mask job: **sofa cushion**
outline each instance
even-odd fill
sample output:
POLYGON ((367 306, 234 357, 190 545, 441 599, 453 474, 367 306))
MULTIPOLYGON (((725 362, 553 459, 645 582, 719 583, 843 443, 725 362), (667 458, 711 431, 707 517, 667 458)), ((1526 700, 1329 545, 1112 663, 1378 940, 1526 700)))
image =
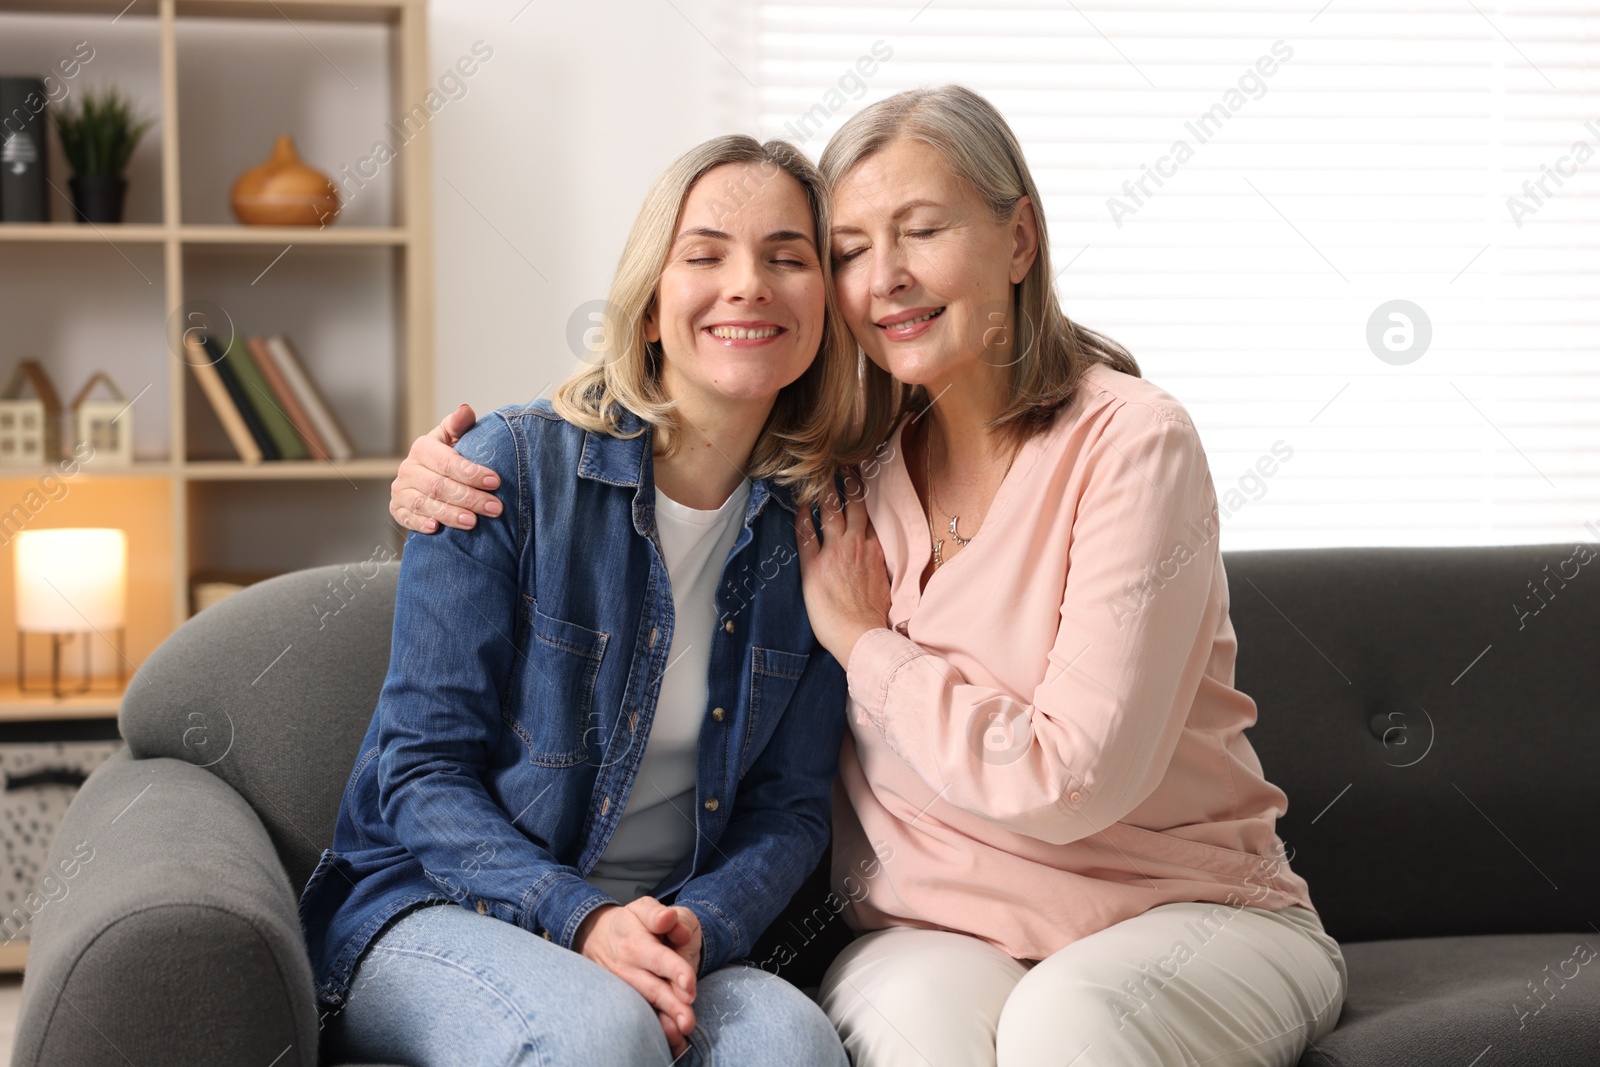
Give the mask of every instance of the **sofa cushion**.
POLYGON ((1258 703, 1259 722, 1247 732, 1267 775, 1290 799, 1278 829, 1329 933, 1341 941, 1589 930, 1600 890, 1600 786, 1593 759, 1600 750, 1600 660, 1592 646, 1600 625, 1600 564, 1588 544, 1469 548, 1385 548, 1231 553, 1225 556, 1238 649, 1237 684, 1258 703))
POLYGON ((1342 944, 1349 972, 1350 990, 1337 1028, 1302 1057, 1299 1067, 1390 1067, 1395 1064, 1449 1064, 1461 1067, 1544 1067, 1593 1063, 1600 1048, 1600 935, 1588 930, 1578 933, 1428 938, 1342 944))

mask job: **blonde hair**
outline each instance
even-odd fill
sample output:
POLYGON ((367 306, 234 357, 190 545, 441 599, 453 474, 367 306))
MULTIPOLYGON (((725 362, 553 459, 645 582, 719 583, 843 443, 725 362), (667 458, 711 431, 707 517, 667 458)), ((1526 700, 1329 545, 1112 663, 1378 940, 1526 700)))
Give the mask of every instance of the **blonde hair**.
MULTIPOLYGON (((1049 426, 1057 409, 1069 402, 1088 365, 1098 362, 1134 376, 1141 374, 1133 355, 1117 342, 1070 320, 1062 310, 1054 290, 1046 224, 1038 191, 1013 132, 994 106, 972 90, 956 85, 903 92, 869 106, 850 118, 827 144, 818 167, 831 189, 856 165, 900 138, 913 139, 937 149, 947 160, 952 172, 976 190, 996 223, 1008 220, 1023 197, 1029 198, 1038 231, 1038 251, 1025 278, 1013 288, 1011 311, 1016 352, 1009 403, 989 425, 1019 442, 1049 426)), ((925 409, 929 402, 925 388, 900 383, 870 360, 861 359, 863 437, 884 440, 903 412, 925 409)))
MULTIPOLYGON (((745 473, 752 478, 769 478, 792 489, 800 503, 810 505, 832 483, 836 445, 853 429, 855 399, 855 346, 836 311, 828 246, 829 198, 819 172, 796 147, 779 139, 762 143, 741 134, 707 140, 678 158, 652 184, 624 246, 613 281, 598 343, 591 348, 588 365, 581 366, 557 389, 552 402, 556 412, 579 427, 620 437, 637 436, 645 431, 621 432, 619 408, 633 413, 655 430, 655 448, 666 456, 676 451, 683 428, 661 383, 662 347, 647 340, 644 320, 656 301, 658 283, 675 237, 676 223, 693 186, 711 169, 729 163, 758 164, 762 184, 784 173, 800 184, 806 194, 825 286, 825 316, 817 356, 799 378, 780 390, 767 421, 752 450, 745 473)), ((731 213, 748 200, 748 188, 730 183, 723 208, 731 213)))

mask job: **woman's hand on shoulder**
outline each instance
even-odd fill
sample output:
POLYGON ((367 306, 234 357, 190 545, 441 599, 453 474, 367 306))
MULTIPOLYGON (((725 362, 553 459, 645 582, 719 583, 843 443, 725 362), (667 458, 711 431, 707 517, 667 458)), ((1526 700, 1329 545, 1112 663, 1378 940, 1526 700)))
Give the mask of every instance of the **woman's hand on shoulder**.
MULTIPOLYGON (((614 904, 602 905, 583 920, 573 941, 573 949, 617 975, 642 995, 655 1011, 675 1057, 687 1047, 685 1037, 695 1026, 692 1002, 696 993, 696 972, 678 948, 663 941, 681 924, 683 908, 668 908, 653 898, 645 896, 625 907, 614 904)), ((696 960, 699 952, 698 923, 694 923, 694 941, 696 960)))
POLYGON ((862 485, 859 476, 846 476, 846 496, 842 505, 837 493, 831 488, 821 504, 821 538, 819 543, 808 508, 798 509, 794 530, 802 569, 802 590, 810 624, 819 642, 845 668, 856 641, 866 632, 886 626, 891 589, 882 548, 872 528, 863 498, 848 487, 862 485))
POLYGON ((431 432, 415 439, 392 484, 389 511, 397 523, 410 530, 426 533, 436 532, 440 523, 459 529, 469 529, 477 523, 475 513, 493 517, 501 512, 501 503, 489 492, 499 487, 499 477, 493 470, 465 459, 454 448, 463 435, 478 421, 472 407, 462 403, 431 432))

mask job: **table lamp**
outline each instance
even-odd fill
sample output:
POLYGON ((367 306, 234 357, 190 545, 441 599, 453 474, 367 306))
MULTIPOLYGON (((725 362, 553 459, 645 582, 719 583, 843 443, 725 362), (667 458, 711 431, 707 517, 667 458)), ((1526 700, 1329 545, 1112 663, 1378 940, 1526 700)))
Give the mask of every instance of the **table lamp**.
POLYGON ((127 539, 124 530, 108 528, 70 528, 19 532, 15 539, 15 580, 18 641, 17 667, 20 692, 44 692, 28 688, 24 638, 31 632, 51 635, 51 684, 48 691, 57 697, 88 691, 91 679, 90 652, 91 634, 97 633, 111 641, 117 652, 118 689, 125 683, 123 647, 127 559, 127 539), (61 684, 62 645, 77 637, 83 646, 83 675, 80 684, 68 691, 61 684))

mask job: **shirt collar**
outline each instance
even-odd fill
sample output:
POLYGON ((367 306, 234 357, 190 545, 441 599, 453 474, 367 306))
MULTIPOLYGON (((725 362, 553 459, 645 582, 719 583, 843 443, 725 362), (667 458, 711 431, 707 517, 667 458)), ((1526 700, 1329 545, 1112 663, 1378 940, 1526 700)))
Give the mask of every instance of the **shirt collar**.
MULTIPOLYGON (((616 424, 621 434, 640 433, 629 438, 590 430, 586 431, 578 468, 579 476, 619 486, 642 487, 648 479, 653 490, 653 477, 649 472, 654 428, 630 410, 618 406, 616 424)), ((758 517, 769 497, 790 513, 798 512, 792 491, 787 487, 770 483, 767 479, 752 479, 750 496, 743 522, 748 526, 758 517)))

